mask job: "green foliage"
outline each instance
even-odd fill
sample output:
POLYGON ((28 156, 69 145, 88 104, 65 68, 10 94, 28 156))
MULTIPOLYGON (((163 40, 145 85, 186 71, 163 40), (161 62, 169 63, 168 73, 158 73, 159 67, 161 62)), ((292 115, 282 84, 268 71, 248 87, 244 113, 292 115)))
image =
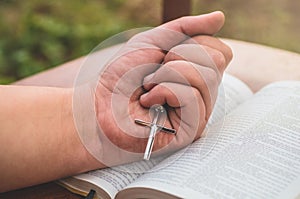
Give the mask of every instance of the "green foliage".
MULTIPOLYGON (((50 1, 30 0, 0 0, 0 84, 6 84, 46 69, 63 63, 88 53, 102 41, 111 36, 127 29, 143 26, 154 26, 159 24, 161 19, 161 4, 162 0, 156 1, 134 0, 127 1, 121 0, 54 0, 50 1)), ((299 11, 300 1, 291 1, 275 0, 271 2, 258 0, 244 1, 229 0, 225 1, 209 0, 192 0, 193 14, 207 13, 216 10, 221 10, 225 13, 226 19, 225 25, 218 36, 260 43, 293 51, 300 52, 300 28, 299 11)))
POLYGON ((59 1, 48 1, 28 0, 26 1, 0 1, 0 83, 5 84, 57 65, 80 56, 88 53, 98 44, 106 38, 113 34, 120 32, 136 25, 128 19, 122 17, 119 13, 121 2, 120 0, 103 1, 95 0, 83 1, 85 0, 59 1))

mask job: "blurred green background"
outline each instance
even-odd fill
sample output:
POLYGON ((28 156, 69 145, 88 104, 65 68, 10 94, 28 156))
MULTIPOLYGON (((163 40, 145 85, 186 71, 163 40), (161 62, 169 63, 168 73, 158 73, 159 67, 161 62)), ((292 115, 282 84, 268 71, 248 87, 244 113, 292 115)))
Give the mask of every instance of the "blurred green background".
MULTIPOLYGON (((128 1, 116 0, 54 0, 50 1, 30 0, 23 1, 11 0, 0 0, 0 84, 7 84, 38 72, 58 65, 88 53, 103 40, 115 34, 125 30, 138 27, 155 26, 161 23, 162 0, 151 1, 141 0, 132 0, 128 1)), ((299 17, 300 1, 288 0, 258 0, 246 1, 228 0, 224 1, 216 0, 192 0, 192 14, 201 14, 216 10, 222 10, 226 16, 226 24, 218 36, 259 43, 300 53, 300 22, 299 17)))

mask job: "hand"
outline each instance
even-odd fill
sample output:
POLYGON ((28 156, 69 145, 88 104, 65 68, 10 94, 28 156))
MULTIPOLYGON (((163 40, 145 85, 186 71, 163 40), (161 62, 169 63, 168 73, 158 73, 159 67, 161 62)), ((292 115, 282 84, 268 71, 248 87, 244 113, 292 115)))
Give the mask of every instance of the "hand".
POLYGON ((145 149, 149 132, 149 128, 136 125, 133 119, 141 119, 145 121, 151 121, 149 114, 149 108, 157 103, 165 106, 169 114, 163 126, 177 129, 177 136, 163 133, 157 133, 153 150, 160 154, 181 148, 200 137, 210 115, 217 95, 217 88, 224 70, 232 57, 231 50, 219 40, 211 35, 219 31, 224 22, 224 15, 220 12, 215 12, 210 14, 192 17, 184 17, 170 22, 148 31, 138 34, 128 41, 109 64, 101 71, 99 80, 95 90, 95 102, 96 120, 99 126, 98 131, 88 135, 80 135, 85 145, 92 155, 104 164, 109 166, 135 160, 142 157, 145 149))

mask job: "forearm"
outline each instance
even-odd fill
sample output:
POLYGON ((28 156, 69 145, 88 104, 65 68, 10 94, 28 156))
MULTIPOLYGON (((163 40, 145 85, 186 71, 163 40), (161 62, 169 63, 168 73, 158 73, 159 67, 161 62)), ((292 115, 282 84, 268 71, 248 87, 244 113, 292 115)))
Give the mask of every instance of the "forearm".
POLYGON ((290 52, 261 45, 239 41, 224 39, 226 40, 222 40, 231 47, 233 51, 234 57, 226 72, 237 77, 238 78, 243 81, 255 92, 259 90, 266 85, 276 81, 293 80, 300 81, 300 72, 299 68, 300 64, 300 55, 290 52))
POLYGON ((85 171, 91 169, 96 164, 90 164, 93 160, 82 145, 78 136, 73 122, 72 105, 72 89, 67 89, 40 87, 0 86, 0 96, 1 100, 0 107, 0 157, 1 161, 0 170, 0 191, 4 191, 44 182, 85 171))

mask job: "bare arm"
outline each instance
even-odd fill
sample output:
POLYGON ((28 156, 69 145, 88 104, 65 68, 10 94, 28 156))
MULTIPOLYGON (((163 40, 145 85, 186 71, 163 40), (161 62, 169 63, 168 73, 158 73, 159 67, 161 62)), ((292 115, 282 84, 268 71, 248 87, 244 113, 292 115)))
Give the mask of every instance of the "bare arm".
POLYGON ((276 81, 289 80, 300 80, 300 54, 298 54, 283 50, 256 44, 246 42, 231 40, 224 39, 223 41, 231 47, 233 51, 233 59, 226 71, 230 74, 235 76, 246 83, 251 89, 255 92, 268 84, 276 81))
POLYGON ((41 87, 5 86, 0 86, 0 94, 1 98, 0 109, 0 142, 0 157, 1 161, 0 168, 0 192, 31 185, 60 178, 69 175, 93 169, 92 164, 93 160, 80 142, 73 123, 72 106, 72 90, 68 89, 41 87))
MULTIPOLYGON (((20 80, 14 83, 14 85, 39 86, 45 86, 54 87, 69 88, 74 87, 74 82, 81 67, 85 60, 87 56, 85 56, 63 64, 54 68, 48 70, 20 80)), ((89 55, 94 61, 88 64, 95 64, 95 66, 100 63, 105 62, 105 60, 113 56, 120 47, 120 45, 117 45, 110 47, 97 52, 93 53, 93 55, 89 55)))

